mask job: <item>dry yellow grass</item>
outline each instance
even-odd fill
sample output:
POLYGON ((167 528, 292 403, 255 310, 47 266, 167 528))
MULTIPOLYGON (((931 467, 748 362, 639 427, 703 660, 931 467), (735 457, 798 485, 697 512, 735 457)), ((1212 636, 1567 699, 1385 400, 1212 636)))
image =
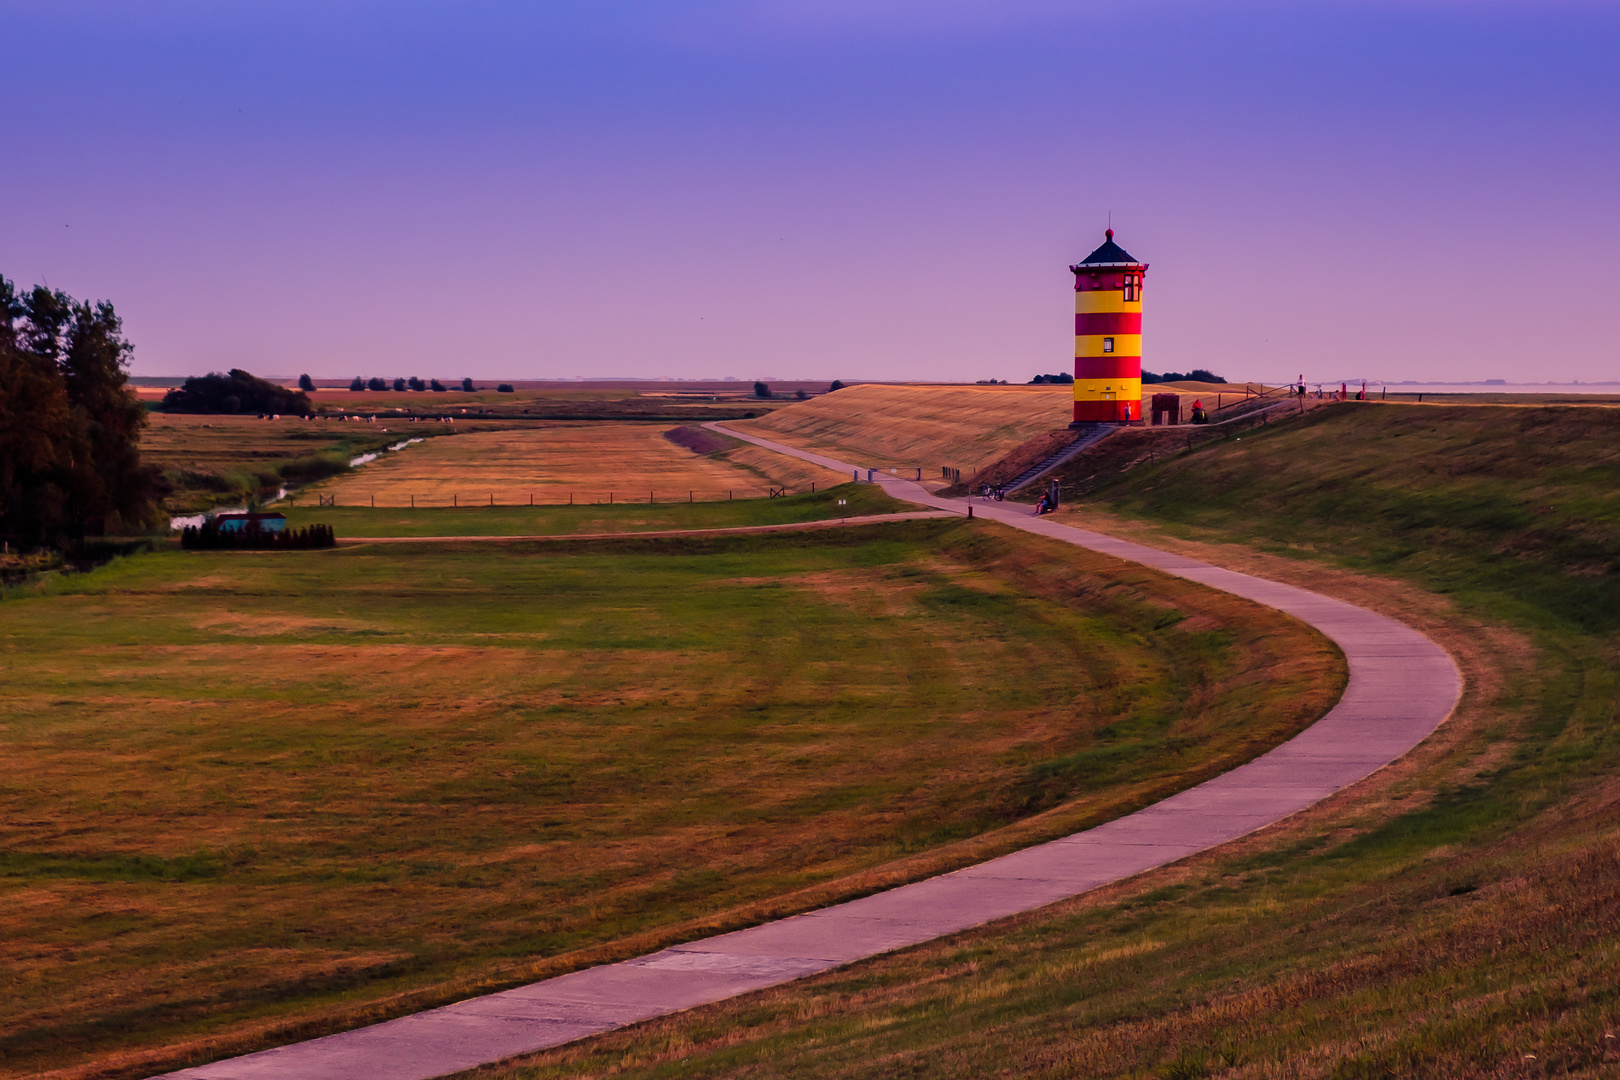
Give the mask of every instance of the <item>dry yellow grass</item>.
POLYGON ((992 462, 1035 435, 1068 425, 1072 417, 1072 388, 1065 386, 937 386, 859 385, 776 410, 756 420, 728 422, 732 428, 810 450, 844 458, 866 467, 906 466, 923 468, 925 479, 938 477, 942 465, 973 472, 992 462))
POLYGON ((663 425, 640 423, 562 423, 519 430, 479 432, 436 438, 391 455, 310 490, 336 498, 337 505, 415 506, 504 505, 559 503, 635 502, 703 500, 765 497, 771 487, 808 491, 813 483, 823 487, 846 481, 848 477, 753 447, 744 447, 703 456, 665 439, 663 425))

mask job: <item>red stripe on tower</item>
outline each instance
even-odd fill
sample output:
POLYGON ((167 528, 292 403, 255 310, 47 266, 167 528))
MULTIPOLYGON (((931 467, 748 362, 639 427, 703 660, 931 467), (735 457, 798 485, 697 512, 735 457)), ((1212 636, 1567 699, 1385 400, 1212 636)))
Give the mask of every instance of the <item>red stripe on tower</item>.
POLYGON ((1117 381, 1126 379, 1135 380, 1140 379, 1140 356, 1119 356, 1111 355, 1099 357, 1080 357, 1076 359, 1075 378, 1090 380, 1104 379, 1117 381))
POLYGON ((1115 312, 1097 312, 1077 313, 1075 335, 1124 335, 1141 333, 1142 317, 1140 312, 1117 311, 1115 312))

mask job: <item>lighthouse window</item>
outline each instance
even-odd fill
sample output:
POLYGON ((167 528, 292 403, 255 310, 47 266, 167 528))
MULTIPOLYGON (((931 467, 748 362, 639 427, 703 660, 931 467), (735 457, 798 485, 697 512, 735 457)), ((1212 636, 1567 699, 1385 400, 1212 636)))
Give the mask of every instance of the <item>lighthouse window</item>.
POLYGON ((1136 275, 1128 274, 1124 276, 1124 282, 1123 299, 1126 301, 1135 301, 1139 299, 1138 288, 1138 279, 1136 275))
POLYGON ((1103 337, 1103 353, 1113 353, 1115 340, 1114 337, 1103 337))

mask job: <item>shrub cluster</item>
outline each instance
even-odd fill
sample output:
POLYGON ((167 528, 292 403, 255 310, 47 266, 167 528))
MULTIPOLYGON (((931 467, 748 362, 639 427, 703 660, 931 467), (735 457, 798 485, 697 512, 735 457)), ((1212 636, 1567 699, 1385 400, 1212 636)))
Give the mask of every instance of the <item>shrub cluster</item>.
POLYGON ((198 550, 246 549, 301 550, 334 547, 336 541, 332 526, 317 524, 298 529, 288 529, 277 532, 263 530, 253 525, 241 530, 223 530, 214 521, 208 520, 200 527, 187 527, 181 533, 182 548, 198 550))
POLYGON ((306 394, 261 379, 244 370, 232 369, 228 374, 212 373, 204 376, 187 378, 180 388, 165 395, 161 408, 166 411, 186 413, 233 414, 241 412, 264 414, 309 414, 313 407, 306 394))

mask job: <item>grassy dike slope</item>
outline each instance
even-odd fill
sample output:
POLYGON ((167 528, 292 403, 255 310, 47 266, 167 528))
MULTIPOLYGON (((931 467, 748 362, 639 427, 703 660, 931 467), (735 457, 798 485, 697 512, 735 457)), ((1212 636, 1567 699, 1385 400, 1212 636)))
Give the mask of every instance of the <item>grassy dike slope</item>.
POLYGON ((870 467, 908 466, 922 468, 924 480, 939 478, 942 465, 960 468, 966 475, 992 462, 1035 435, 1068 425, 1072 415, 1072 386, 926 386, 862 384, 785 407, 757 419, 728 422, 734 429, 870 467))
POLYGON ((1228 597, 989 524, 954 518, 788 534, 594 541, 364 545, 314 552, 158 552, 0 596, 0 950, 0 1076, 140 1076, 403 1012, 834 901, 949 868, 1116 815, 1248 759, 1322 714, 1342 682, 1342 662, 1324 641, 1295 622, 1228 597))
POLYGON ((1620 412, 1598 409, 1428 407, 1347 403, 1134 471, 1091 503, 1065 511, 1066 519, 1320 590, 1398 616, 1431 634, 1456 655, 1470 684, 1456 717, 1410 756, 1350 791, 1257 836, 1098 893, 932 945, 480 1073, 487 1077, 1164 1077, 1612 1077, 1620 1067, 1620 739, 1616 726, 1620 592, 1620 412))

